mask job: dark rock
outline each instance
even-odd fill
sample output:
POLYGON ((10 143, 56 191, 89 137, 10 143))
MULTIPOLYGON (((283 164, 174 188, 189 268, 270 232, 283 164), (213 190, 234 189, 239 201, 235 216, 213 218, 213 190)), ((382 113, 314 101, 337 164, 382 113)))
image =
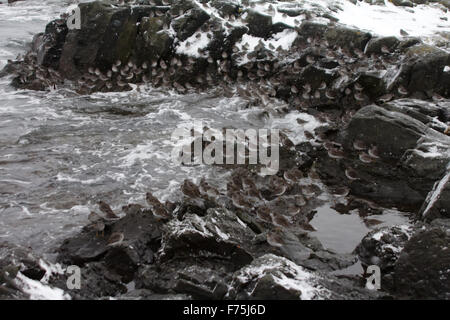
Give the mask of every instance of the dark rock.
MULTIPOLYGON (((111 18, 115 12, 123 11, 123 9, 114 9, 105 2, 93 2, 89 3, 83 3, 79 5, 81 16, 81 30, 70 30, 67 35, 62 51, 59 70, 70 79, 80 75, 80 72, 85 72, 89 66, 95 65, 95 61, 98 53, 103 44, 102 40, 111 22, 111 18)), ((115 50, 111 46, 108 50, 115 50)))
POLYGON ((450 233, 448 227, 434 227, 417 232, 408 242, 402 252, 395 265, 394 280, 396 293, 401 297, 406 297, 416 299, 450 299, 450 271, 449 267, 450 263, 450 255, 448 246, 450 242, 450 233))
POLYGON ((392 3, 397 6, 412 7, 413 7, 413 3, 411 1, 407 0, 392 0, 392 3))
MULTIPOLYGON (((106 267, 104 263, 100 262, 90 262, 83 265, 80 269, 80 275, 81 277, 80 282, 81 288, 68 291, 74 300, 95 299, 114 296, 118 294, 123 294, 128 290, 122 282, 120 276, 106 267)), ((56 275, 50 281, 50 283, 55 286, 61 288, 67 288, 66 283, 67 277, 63 275, 56 275)))
POLYGON ((417 120, 402 113, 388 110, 385 108, 372 105, 360 109, 353 117, 349 125, 346 133, 347 137, 346 141, 350 150, 354 141, 358 139, 364 141, 369 145, 377 145, 382 158, 393 159, 398 159, 403 155, 406 150, 414 148, 419 140, 429 130, 424 124, 417 120))
POLYGON ((154 18, 143 18, 139 26, 136 44, 136 55, 140 63, 147 61, 157 60, 161 57, 167 56, 170 52, 173 40, 168 31, 163 31, 164 17, 156 17, 154 18))
POLYGON ((191 257, 195 256, 200 257, 204 256, 215 257, 222 260, 223 262, 228 261, 230 268, 238 268, 248 263, 252 260, 252 256, 240 244, 244 246, 251 241, 252 232, 245 228, 238 222, 237 217, 226 211, 218 211, 214 209, 208 209, 208 215, 204 217, 200 217, 194 214, 189 214, 185 215, 182 221, 174 220, 165 225, 165 230, 162 241, 162 249, 159 258, 162 261, 168 260, 174 257, 191 257))
POLYGON ((346 27, 342 25, 336 25, 328 26, 324 24, 308 21, 304 21, 298 29, 299 37, 296 41, 296 43, 302 42, 305 43, 308 37, 313 37, 319 39, 323 39, 327 40, 330 46, 342 47, 343 48, 364 50, 367 43, 371 38, 371 34, 359 30, 346 27))
POLYGON ((48 284, 49 280, 53 273, 58 274, 61 270, 56 271, 57 267, 53 267, 50 263, 38 256, 32 253, 31 249, 4 242, 0 244, 0 299, 38 299, 36 298, 47 299, 58 295, 63 299, 70 299, 70 296, 62 292, 66 287, 65 282, 60 286, 53 287, 48 284), (36 292, 36 285, 45 288, 45 292, 36 292))
POLYGON ((331 44, 337 46, 362 50, 364 50, 367 43, 371 38, 371 34, 366 32, 361 31, 356 29, 352 29, 344 26, 338 26, 334 27, 329 27, 325 33, 325 39, 331 44))
POLYGON ((233 276, 231 284, 231 289, 228 293, 227 297, 233 299, 259 299, 263 300, 290 299, 315 299, 326 298, 330 295, 329 291, 321 287, 316 275, 306 270, 287 259, 271 254, 267 254, 255 260, 249 265, 236 272, 233 276))
POLYGON ((364 93, 369 96, 369 97, 373 102, 379 97, 386 93, 387 86, 384 77, 385 73, 382 71, 368 71, 360 74, 355 81, 364 87, 364 93))
POLYGON ((115 222, 106 225, 104 237, 99 237, 91 230, 87 227, 78 235, 70 239, 66 239, 59 250, 58 260, 66 264, 73 264, 82 266, 86 263, 93 261, 104 261, 106 268, 122 277, 123 281, 128 282, 133 276, 139 263, 152 263, 154 254, 159 249, 161 236, 160 227, 161 222, 155 219, 152 213, 147 210, 140 210, 138 211, 130 212, 123 218, 115 222), (110 234, 115 232, 123 232, 125 237, 123 245, 115 247, 107 246, 107 240, 110 234))
POLYGON ((239 16, 241 7, 236 3, 230 2, 231 1, 218 0, 214 0, 210 2, 211 6, 215 8, 220 12, 222 16, 228 16, 232 15, 239 16))
POLYGON ((447 118, 444 105, 417 100, 404 99, 393 101, 382 106, 371 105, 362 108, 353 116, 345 130, 340 135, 347 155, 339 161, 341 165, 336 165, 336 160, 328 157, 324 154, 318 156, 317 168, 322 177, 332 183, 339 183, 339 181, 348 181, 353 194, 369 198, 374 200, 399 206, 407 205, 406 209, 414 211, 418 210, 436 181, 441 179, 446 169, 449 160, 447 151, 450 145, 450 138, 437 130, 443 131, 442 124, 433 120, 438 115, 442 120, 447 118), (369 148, 377 146, 379 159, 373 159, 367 164, 362 162, 359 158, 360 151, 354 150, 353 143, 357 140, 362 140, 369 148), (343 171, 348 167, 352 168, 358 172, 358 180, 349 181, 343 171))
POLYGON ((40 257, 35 256, 30 249, 4 242, 5 243, 0 243, 0 270, 5 270, 13 268, 17 268, 16 273, 20 271, 23 274, 29 278, 38 281, 42 279, 46 272, 45 268, 41 265, 39 261, 40 257))

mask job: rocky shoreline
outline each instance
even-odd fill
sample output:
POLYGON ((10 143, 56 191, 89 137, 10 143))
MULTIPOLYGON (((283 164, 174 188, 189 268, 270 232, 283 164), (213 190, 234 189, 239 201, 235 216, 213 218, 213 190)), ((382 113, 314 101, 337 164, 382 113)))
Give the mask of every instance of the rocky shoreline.
MULTIPOLYGON (((9 62, 0 75, 13 75, 12 85, 21 89, 46 90, 64 86, 83 94, 98 92, 137 90, 149 85, 183 93, 215 89, 223 96, 238 96, 274 115, 299 110, 316 118, 322 124, 312 132, 304 132, 309 140, 296 145, 289 134, 282 135, 280 146, 280 170, 276 176, 259 177, 252 166, 233 166, 224 190, 215 189, 204 178, 197 183, 187 180, 180 186, 183 196, 177 203, 163 202, 147 194, 148 205, 128 204, 108 218, 93 212, 91 222, 78 234, 66 240, 57 251, 57 265, 52 266, 24 248, 5 243, 0 245, 0 298, 35 298, 27 288, 44 284, 53 288, 55 295, 77 299, 95 299, 113 297, 120 299, 397 299, 413 298, 449 299, 450 171, 450 58, 448 43, 438 46, 413 37, 380 37, 340 24, 334 14, 340 10, 338 5, 307 7, 296 2, 212 1, 163 1, 157 0, 123 4, 113 1, 99 1, 80 4, 81 30, 68 30, 64 17, 49 23, 44 33, 35 35, 30 51, 21 59, 9 62), (356 211, 363 217, 379 215, 383 208, 395 208, 409 213, 413 225, 386 227, 369 232, 352 254, 340 254, 326 248, 312 235, 310 222, 319 206, 328 201, 338 213, 347 214, 356 211), (382 274, 381 291, 367 290, 363 275, 339 275, 335 272, 353 266, 359 260, 363 266, 378 265, 382 274), (65 268, 71 265, 81 266, 83 287, 79 290, 67 290, 65 268), (275 108, 277 100, 288 103, 288 108, 275 108), (107 243, 111 236, 119 237, 115 244, 107 243), (279 14, 287 23, 276 20, 279 14)), ((401 5, 413 7, 417 1, 394 1, 401 5)), ((298 126, 306 124, 299 117, 298 126)), ((444 11, 448 3, 441 1, 444 11)))

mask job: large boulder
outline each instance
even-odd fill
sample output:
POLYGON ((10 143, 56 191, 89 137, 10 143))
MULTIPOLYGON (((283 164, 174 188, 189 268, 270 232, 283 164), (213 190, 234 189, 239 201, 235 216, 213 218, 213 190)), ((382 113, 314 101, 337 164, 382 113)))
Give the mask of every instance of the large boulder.
MULTIPOLYGON (((409 209, 417 212, 433 186, 443 177, 450 159, 448 151, 450 147, 450 137, 444 134, 448 117, 448 102, 432 103, 420 100, 406 99, 392 101, 382 106, 372 105, 361 108, 351 119, 347 127, 342 131, 338 140, 343 144, 344 158, 336 160, 325 155, 319 158, 318 167, 323 178, 333 183, 347 180, 354 194, 376 200, 385 204, 390 204, 409 209), (344 173, 349 168, 357 171, 359 176, 350 179, 344 173), (355 149, 355 143, 362 144, 364 150, 355 149), (336 161, 341 164, 336 166, 336 161)), ((448 206, 449 197, 442 197, 440 201, 443 207, 448 206)))
POLYGON ((299 266, 287 259, 271 254, 267 254, 255 260, 249 265, 236 272, 233 276, 231 288, 227 296, 234 299, 249 299, 274 300, 281 299, 285 300, 290 299, 298 299, 307 300, 328 298, 331 294, 327 289, 322 286, 318 280, 320 276, 314 274, 299 266))

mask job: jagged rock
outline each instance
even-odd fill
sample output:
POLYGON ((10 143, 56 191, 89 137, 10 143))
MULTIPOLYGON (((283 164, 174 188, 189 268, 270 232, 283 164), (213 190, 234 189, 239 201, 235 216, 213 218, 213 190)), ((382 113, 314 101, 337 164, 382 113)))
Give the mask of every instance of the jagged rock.
POLYGON ((395 264, 406 243, 410 238, 413 232, 413 228, 406 225, 399 225, 401 226, 385 227, 376 229, 368 233, 354 251, 358 254, 360 260, 364 266, 375 265, 379 266, 382 273, 384 275, 392 272, 395 264))
POLYGON ((237 217, 228 211, 208 209, 208 214, 204 217, 200 217, 195 214, 186 214, 182 221, 174 220, 165 225, 165 230, 163 234, 161 251, 158 258, 162 261, 166 261, 174 257, 210 257, 210 259, 216 258, 225 261, 230 264, 232 268, 238 268, 250 262, 253 258, 245 248, 252 238, 252 231, 248 228, 240 224, 237 217))
POLYGON ((449 86, 450 82, 450 78, 444 71, 445 66, 450 65, 450 54, 435 47, 423 44, 419 44, 411 47, 406 50, 406 60, 403 62, 399 73, 395 80, 391 82, 391 87, 401 84, 410 92, 433 92, 438 93, 443 96, 449 96, 450 92, 449 86))
POLYGON ((333 28, 328 28, 325 34, 325 38, 328 42, 337 46, 362 50, 364 50, 367 43, 371 38, 371 33, 363 32, 359 30, 346 27, 342 26, 337 26, 333 28))
POLYGON ((31 249, 5 242, 0 243, 0 299, 69 299, 72 297, 63 291, 67 288, 65 281, 59 286, 52 283, 49 285, 50 279, 55 276, 60 277, 64 274, 64 269, 59 265, 53 265, 40 257, 32 253, 31 249))
POLYGON ((371 105, 361 109, 354 115, 349 124, 346 134, 346 142, 350 150, 354 141, 358 139, 364 141, 369 145, 377 145, 381 158, 392 159, 398 159, 403 155, 406 150, 414 148, 418 140, 427 133, 428 129, 425 124, 409 116, 397 111, 388 110, 387 108, 371 105))
POLYGON ((252 261, 252 257, 243 247, 252 247, 251 240, 253 232, 241 222, 231 212, 224 210, 209 209, 206 216, 200 217, 193 213, 184 214, 182 222, 175 219, 165 224, 161 249, 158 253, 158 259, 151 265, 143 266, 138 273, 136 279, 136 288, 144 288, 160 294, 180 293, 189 295, 196 299, 222 299, 227 291, 226 281, 227 275, 252 261))
POLYGON ((425 200, 419 212, 418 217, 420 219, 428 221, 438 218, 449 218, 450 216, 450 161, 447 167, 447 172, 444 173, 441 179, 437 180, 435 184, 425 200))
POLYGON ((144 17, 139 26, 136 42, 136 55, 140 64, 146 61, 158 60, 161 57, 168 55, 173 42, 173 39, 168 31, 164 31, 163 28, 164 23, 166 23, 164 17, 156 17, 152 18, 144 17))
POLYGON ((37 62, 38 64, 46 67, 50 67, 56 70, 59 68, 59 62, 62 50, 66 37, 68 30, 67 26, 64 20, 56 20, 51 22, 46 26, 45 33, 38 36, 34 38, 33 45, 36 49, 37 55, 37 62))
POLYGON ((370 232, 362 239, 360 244, 356 247, 355 251, 358 255, 362 265, 366 268, 371 265, 375 265, 379 267, 381 272, 381 289, 390 292, 394 291, 394 285, 393 274, 395 265, 403 249, 416 228, 406 225, 398 225, 400 226, 386 227, 376 229, 370 232))
POLYGON ((320 23, 308 21, 304 21, 299 28, 299 37, 296 41, 301 41, 305 43, 308 37, 313 37, 327 40, 331 46, 339 46, 343 48, 364 50, 367 43, 371 38, 371 34, 369 33, 347 27, 341 25, 329 26, 320 23))
MULTIPOLYGON (((101 262, 89 262, 80 267, 80 289, 67 290, 74 300, 95 299, 114 296, 118 294, 124 294, 127 290, 126 286, 123 284, 119 275, 112 271, 101 262)), ((55 275, 49 280, 50 284, 59 288, 67 289, 67 276, 63 275, 55 275)))
POLYGON ((29 278, 35 280, 41 280, 46 272, 45 268, 41 264, 39 260, 40 258, 32 254, 31 250, 20 246, 9 243, 4 242, 0 244, 0 272, 4 273, 9 271, 11 277, 14 278, 12 273, 10 272, 15 269, 15 273, 20 272, 29 278))
POLYGON ((444 126, 441 120, 447 120, 446 102, 440 103, 433 103, 411 99, 401 99, 392 101, 382 106, 370 105, 362 108, 353 116, 348 125, 341 133, 338 139, 344 145, 345 157, 339 160, 340 165, 336 165, 337 160, 326 156, 326 153, 319 155, 317 166, 322 177, 330 182, 337 184, 341 181, 347 181, 354 194, 382 202, 406 207, 413 211, 418 210, 436 181, 441 179, 446 169, 449 159, 448 151, 450 144, 450 138, 443 134, 444 126), (365 153, 370 148, 377 147, 378 158, 371 158, 369 163, 362 162, 360 158, 361 151, 355 150, 353 143, 358 140, 363 141, 366 146, 365 153), (344 171, 348 168, 353 168, 358 174, 357 179, 351 180, 346 176, 344 171))
POLYGON ((294 300, 327 299, 372 299, 380 297, 380 294, 366 290, 358 285, 350 279, 342 278, 338 278, 330 274, 326 275, 312 271, 306 269, 285 258, 271 254, 267 254, 256 259, 249 265, 237 271, 233 274, 231 283, 226 298, 233 299, 259 299, 263 300, 288 299, 294 300))
POLYGON ((329 297, 331 293, 326 289, 321 286, 318 280, 318 276, 297 265, 288 259, 271 254, 267 254, 255 260, 249 265, 236 272, 231 283, 231 288, 227 295, 228 298, 235 299, 259 299, 263 300, 268 299, 302 299, 306 300, 315 299, 324 299, 329 297))
POLYGON ((366 47, 365 50, 365 54, 369 55, 373 53, 381 54, 382 52, 382 47, 386 47, 391 52, 395 51, 400 42, 399 38, 393 37, 383 37, 381 38, 373 38, 368 42, 366 47))
POLYGON ((59 250, 58 261, 71 265, 72 264, 82 266, 86 263, 94 261, 98 262, 100 261, 104 262, 106 268, 111 272, 121 277, 125 283, 131 280, 140 263, 152 263, 155 252, 159 249, 161 236, 160 228, 161 222, 155 219, 152 213, 148 210, 136 210, 128 213, 124 218, 106 225, 104 236, 96 236, 96 232, 87 227, 79 234, 74 237, 65 240, 59 250), (122 245, 113 247, 107 245, 107 241, 110 235, 115 232, 122 232, 124 235, 124 240, 122 245))
POLYGON ((384 77, 386 73, 385 71, 366 71, 368 72, 363 72, 357 77, 356 82, 364 87, 364 93, 368 95, 371 100, 375 101, 379 97, 386 93, 387 86, 384 77))
POLYGON ((222 299, 226 292, 226 280, 230 271, 226 266, 221 265, 219 261, 215 261, 206 259, 193 260, 185 259, 173 259, 173 260, 153 265, 143 266, 140 270, 135 280, 137 288, 150 290, 158 294, 182 294, 187 295, 195 299, 222 299))
MULTIPOLYGON (((98 52, 103 44, 102 40, 107 30, 110 23, 114 23, 112 19, 113 14, 124 9, 112 9, 108 3, 104 2, 93 2, 89 3, 83 3, 79 5, 81 16, 81 30, 70 30, 67 35, 61 54, 59 70, 69 79, 77 77, 83 72, 87 70, 88 66, 94 65, 98 52)), ((110 47, 108 50, 114 51, 115 47, 110 47)))
POLYGON ((210 2, 211 6, 215 8, 220 12, 222 16, 228 16, 233 15, 238 16, 240 13, 241 7, 239 4, 232 1, 218 0, 214 0, 210 2))
POLYGON ((449 267, 450 263, 450 254, 448 246, 450 242, 450 231, 448 224, 417 231, 406 244, 402 252, 395 265, 394 277, 395 293, 401 297, 417 299, 450 299, 450 271, 449 267))

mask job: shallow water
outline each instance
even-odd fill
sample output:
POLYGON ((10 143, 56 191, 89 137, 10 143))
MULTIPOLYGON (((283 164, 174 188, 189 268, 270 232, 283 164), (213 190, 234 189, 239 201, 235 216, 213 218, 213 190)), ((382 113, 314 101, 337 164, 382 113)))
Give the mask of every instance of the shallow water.
MULTIPOLYGON (((187 178, 196 179, 205 174, 217 184, 221 183, 227 172, 217 167, 204 166, 190 167, 173 166, 169 156, 173 146, 170 136, 175 128, 199 121, 211 128, 233 127, 238 128, 251 128, 274 127, 288 130, 291 138, 296 144, 304 139, 303 130, 296 122, 297 116, 310 120, 305 129, 309 130, 319 124, 307 116, 295 112, 281 117, 263 118, 261 108, 246 108, 246 102, 238 98, 224 98, 214 93, 180 95, 170 92, 148 88, 139 92, 81 95, 62 89, 49 92, 15 91, 8 85, 9 79, 0 79, 0 239, 26 245, 41 253, 49 250, 65 237, 81 228, 87 221, 87 215, 99 200, 106 200, 115 210, 129 202, 145 203, 144 198, 145 192, 151 191, 163 199, 177 197, 180 182, 187 178)), ((24 53, 34 33, 43 31, 46 23, 57 16, 69 1, 48 0, 19 2, 12 6, 0 5, 0 67, 4 66, 7 59, 13 59, 20 53, 24 53)), ((369 230, 357 214, 342 216, 323 206, 312 223, 319 230, 313 234, 323 242, 324 246, 340 252, 351 252, 359 241, 369 230)), ((386 223, 394 223, 387 216, 386 223)), ((404 218, 394 222, 404 222, 404 218)))
POLYGON ((311 225, 317 230, 311 233, 319 239, 325 248, 333 250, 340 253, 349 253, 354 250, 364 236, 374 228, 400 224, 408 224, 408 220, 405 214, 394 210, 384 210, 383 214, 379 215, 374 215, 367 217, 370 219, 378 220, 377 224, 373 226, 366 224, 364 219, 355 212, 351 214, 341 214, 331 208, 327 205, 317 208, 317 213, 311 221, 311 225))

